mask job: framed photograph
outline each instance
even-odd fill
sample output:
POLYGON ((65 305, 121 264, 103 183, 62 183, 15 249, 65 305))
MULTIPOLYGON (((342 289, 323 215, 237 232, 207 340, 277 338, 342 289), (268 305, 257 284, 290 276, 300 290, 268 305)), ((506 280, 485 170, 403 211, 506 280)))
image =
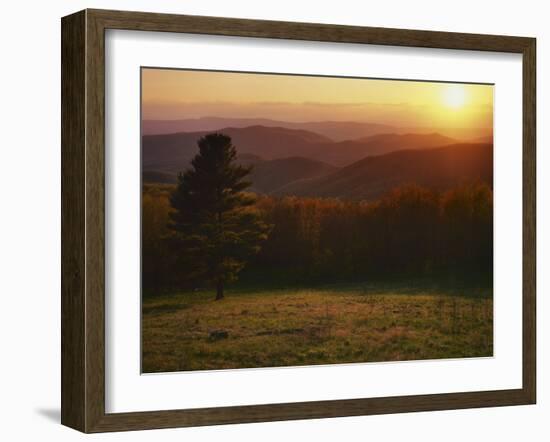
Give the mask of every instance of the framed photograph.
POLYGON ((536 400, 535 287, 535 64, 536 47, 534 38, 97 10, 87 10, 62 18, 62 423, 84 432, 98 432, 531 404, 536 400))

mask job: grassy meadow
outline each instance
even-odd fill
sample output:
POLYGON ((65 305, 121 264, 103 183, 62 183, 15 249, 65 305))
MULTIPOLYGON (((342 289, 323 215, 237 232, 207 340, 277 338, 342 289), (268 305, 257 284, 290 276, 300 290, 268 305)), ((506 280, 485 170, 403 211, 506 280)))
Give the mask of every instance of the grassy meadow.
POLYGON ((229 288, 224 302, 215 302, 213 290, 191 291, 144 297, 142 307, 142 371, 146 373, 156 372, 327 364, 493 356, 493 301, 491 288, 468 287, 448 289, 431 285, 357 284, 326 285, 313 288, 285 288, 277 289, 229 288))

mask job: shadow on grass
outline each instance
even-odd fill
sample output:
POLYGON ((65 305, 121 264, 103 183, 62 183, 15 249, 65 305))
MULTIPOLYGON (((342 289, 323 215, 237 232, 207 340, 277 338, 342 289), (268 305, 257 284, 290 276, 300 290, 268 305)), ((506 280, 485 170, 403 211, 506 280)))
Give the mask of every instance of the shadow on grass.
MULTIPOLYGON (((334 296, 352 294, 361 296, 382 295, 388 294, 395 295, 418 295, 455 296, 480 299, 491 299, 493 295, 493 290, 490 283, 475 281, 458 281, 419 279, 412 280, 382 281, 373 280, 360 282, 321 284, 280 284, 269 282, 262 284, 250 284, 240 283, 234 286, 227 287, 226 292, 227 297, 242 296, 253 296, 261 292, 263 296, 276 296, 286 292, 314 291, 318 293, 326 293, 334 296)), ((198 301, 207 301, 214 298, 214 290, 202 289, 198 291, 176 290, 144 298, 145 303, 142 308, 142 314, 161 314, 179 311, 190 307, 198 301), (173 303, 174 295, 179 299, 178 305, 173 303)))
POLYGON ((365 295, 390 293, 394 295, 428 295, 432 294, 478 298, 492 298, 492 285, 486 281, 463 281, 419 279, 393 281, 383 280, 370 280, 358 282, 343 283, 289 284, 279 285, 275 283, 257 284, 241 284, 229 288, 228 292, 232 294, 253 294, 259 291, 276 293, 291 290, 314 290, 322 292, 339 292, 343 294, 350 292, 365 295))

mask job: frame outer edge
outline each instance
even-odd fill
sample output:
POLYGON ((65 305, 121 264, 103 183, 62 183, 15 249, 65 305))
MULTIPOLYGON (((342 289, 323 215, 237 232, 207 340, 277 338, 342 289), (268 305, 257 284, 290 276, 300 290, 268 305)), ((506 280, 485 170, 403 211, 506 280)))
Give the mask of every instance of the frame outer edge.
POLYGON ((468 34, 266 21, 87 9, 62 19, 62 424, 87 433, 237 423, 320 418, 511 405, 530 404, 536 401, 535 308, 536 169, 535 154, 535 38, 468 34), (523 250, 523 388, 516 390, 489 391, 331 401, 109 414, 105 413, 105 161, 105 29, 203 33, 207 34, 393 45, 402 46, 510 52, 523 53, 523 155, 524 191, 523 214, 524 227, 523 250))
POLYGON ((88 9, 88 13, 104 23, 106 28, 118 29, 232 36, 299 40, 399 46, 482 51, 515 52, 520 54, 531 39, 527 37, 438 31, 395 28, 372 27, 318 23, 296 22, 189 15, 114 10, 88 9))
POLYGON ((104 23, 91 11, 86 9, 86 32, 85 51, 86 75, 85 86, 86 108, 85 185, 86 212, 85 221, 86 236, 85 240, 86 252, 85 310, 86 368, 85 378, 86 384, 86 401, 85 405, 86 419, 85 432, 94 432, 105 415, 105 242, 105 46, 104 23))
POLYGON ((536 374, 537 370, 536 345, 536 39, 532 38, 528 40, 523 51, 523 175, 523 295, 523 389, 526 395, 528 403, 536 404, 536 374))
POLYGON ((85 405, 86 401, 85 370, 85 359, 86 355, 84 310, 85 302, 85 228, 84 224, 85 210, 84 185, 85 167, 84 159, 86 126, 85 119, 85 78, 86 72, 84 60, 85 28, 85 13, 81 11, 77 13, 63 18, 61 22, 62 43, 61 41, 62 74, 61 97, 62 108, 61 129, 61 231, 62 235, 61 258, 61 378, 61 424, 83 431, 86 423, 85 405))

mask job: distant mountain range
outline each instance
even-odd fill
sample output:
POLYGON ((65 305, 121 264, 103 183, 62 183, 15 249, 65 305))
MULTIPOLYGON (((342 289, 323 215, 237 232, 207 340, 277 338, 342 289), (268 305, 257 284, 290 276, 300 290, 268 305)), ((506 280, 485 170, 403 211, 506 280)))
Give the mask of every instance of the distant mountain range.
MULTIPOLYGON (((253 154, 265 159, 278 159, 292 157, 304 157, 338 166, 345 166, 371 155, 377 155, 403 149, 427 148, 456 143, 458 141, 436 133, 426 134, 403 134, 389 133, 338 142, 334 142, 323 136, 310 131, 277 127, 252 126, 244 128, 225 128, 218 131, 231 137, 240 154, 253 154)), ((142 160, 144 169, 175 172, 182 170, 198 151, 197 140, 208 132, 186 132, 158 135, 147 135, 142 137, 142 160)))
POLYGON ((304 180, 317 178, 331 174, 339 170, 337 167, 322 162, 300 157, 290 157, 288 158, 259 162, 254 165, 250 178, 252 185, 251 190, 262 193, 270 194, 298 180, 304 180))
MULTIPOLYGON (((302 156, 311 157, 308 151, 310 147, 320 144, 332 144, 331 140, 321 135, 303 130, 295 130, 277 127, 252 126, 244 128, 225 128, 216 132, 223 133, 231 137, 233 143, 241 154, 245 153, 257 155, 265 159, 285 158, 292 156, 302 156)), ((197 140, 210 131, 189 132, 159 135, 142 136, 142 163, 144 169, 164 170, 174 172, 179 171, 186 167, 191 159, 198 153, 197 140)))
POLYGON ((331 174, 316 178, 295 181, 275 191, 274 195, 292 195, 306 197, 332 197, 371 200, 379 197, 393 188, 406 184, 415 184, 437 190, 449 189, 463 182, 482 181, 492 186, 493 178, 493 144, 455 144, 446 147, 418 150, 402 150, 378 156, 369 157, 354 163, 331 174))
MULTIPOLYGON (((321 162, 301 157, 293 157, 271 160, 264 160, 255 155, 247 154, 238 156, 237 161, 241 164, 254 166, 250 175, 250 180, 252 183, 250 190, 256 192, 270 194, 287 185, 295 181, 299 180, 315 178, 330 174, 339 170, 337 167, 321 162)), ((173 184, 177 182, 177 173, 168 171, 149 170, 145 169, 142 174, 143 182, 148 183, 154 183, 173 184)))
MULTIPOLYGON (((461 143, 454 139, 437 133, 413 134, 388 133, 335 142, 325 136, 308 130, 266 126, 251 126, 247 127, 229 127, 216 131, 229 135, 238 151, 238 162, 254 166, 250 177, 253 191, 273 195, 292 195, 308 197, 337 197, 368 200, 378 197, 394 187, 406 183, 413 183, 436 189, 444 189, 454 186, 463 181, 479 180, 492 184, 492 173, 493 153, 491 137, 480 138, 477 143, 461 143)), ((142 178, 145 183, 176 183, 177 173, 189 167, 190 161, 198 152, 197 139, 212 131, 199 131, 157 135, 142 136, 142 178)))
POLYGON ((172 120, 143 120, 142 125, 142 135, 154 135, 184 132, 216 131, 225 128, 244 128, 253 126, 274 127, 279 127, 296 130, 303 130, 313 132, 335 141, 357 138, 383 133, 395 132, 397 130, 394 126, 373 123, 329 121, 313 122, 291 122, 260 118, 236 118, 205 117, 194 119, 172 120))
MULTIPOLYGON (((493 186, 493 143, 457 143, 436 147, 420 147, 424 139, 427 143, 448 142, 447 138, 432 134, 422 137, 388 135, 350 142, 371 147, 365 149, 376 153, 362 158, 344 167, 338 167, 316 159, 299 156, 271 159, 264 159, 259 155, 251 153, 240 153, 237 159, 241 164, 254 166, 250 178, 252 183, 251 191, 277 196, 292 195, 304 197, 326 197, 370 200, 378 198, 393 188, 406 184, 415 184, 437 190, 446 190, 465 182, 480 181, 493 186)), ((189 164, 187 156, 174 160, 172 146, 162 150, 161 160, 150 153, 144 153, 143 181, 147 183, 175 183, 177 171, 184 170, 189 164)), ((343 143, 332 143, 334 147, 343 143)))
POLYGON ((346 166, 368 156, 379 155, 402 149, 424 149, 457 143, 457 140, 436 133, 424 134, 400 134, 391 133, 370 136, 354 140, 349 140, 333 143, 318 143, 314 145, 307 146, 308 153, 303 153, 304 156, 308 156, 338 166, 346 166))
POLYGON ((335 141, 342 141, 367 137, 378 134, 394 133, 398 134, 415 133, 427 133, 435 131, 452 138, 470 141, 483 137, 487 138, 491 133, 491 129, 480 127, 454 127, 450 128, 442 127, 437 128, 415 127, 400 127, 370 122, 344 121, 293 122, 263 118, 229 118, 212 116, 192 119, 168 120, 142 120, 142 135, 151 135, 170 134, 180 132, 190 132, 217 131, 227 127, 242 128, 253 126, 276 127, 314 132, 335 141))

